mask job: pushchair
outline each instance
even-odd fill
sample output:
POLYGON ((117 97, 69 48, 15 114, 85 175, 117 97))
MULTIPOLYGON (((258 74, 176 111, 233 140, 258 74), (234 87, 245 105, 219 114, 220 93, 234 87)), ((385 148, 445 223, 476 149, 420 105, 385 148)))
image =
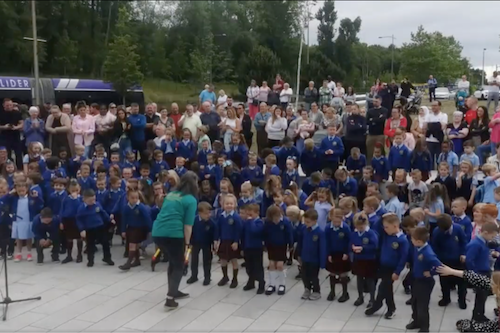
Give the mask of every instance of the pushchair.
POLYGON ((467 96, 467 92, 462 90, 459 90, 456 94, 455 101, 456 105, 456 109, 461 111, 464 112, 466 111, 466 104, 465 106, 467 96))

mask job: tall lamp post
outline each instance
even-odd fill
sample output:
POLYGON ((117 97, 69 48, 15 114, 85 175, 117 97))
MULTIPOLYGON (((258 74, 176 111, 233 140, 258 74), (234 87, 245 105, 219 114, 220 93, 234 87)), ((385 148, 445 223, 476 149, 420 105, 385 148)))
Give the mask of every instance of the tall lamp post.
MULTIPOLYGON (((213 52, 211 52, 210 59, 210 70, 209 74, 210 84, 212 84, 213 78, 212 80, 213 72, 212 74, 213 68, 213 52)), ((220 34, 217 34, 213 35, 214 39, 216 38, 214 37, 224 37, 228 36, 224 33, 220 34)))
POLYGON ((390 38, 391 40, 392 49, 391 56, 391 80, 394 79, 394 55, 395 43, 395 39, 396 39, 394 35, 390 35, 392 36, 381 36, 377 38, 382 39, 390 38))
POLYGON ((484 84, 484 78, 485 62, 485 53, 487 49, 485 48, 483 48, 482 61, 482 66, 481 83, 481 88, 484 84))
POLYGON ((38 52, 38 42, 42 42, 46 43, 47 41, 43 39, 38 39, 37 36, 36 8, 36 0, 32 0, 31 3, 32 26, 33 34, 32 38, 28 37, 24 37, 23 39, 33 41, 33 61, 35 81, 35 102, 38 107, 40 105, 39 86, 39 75, 38 52))

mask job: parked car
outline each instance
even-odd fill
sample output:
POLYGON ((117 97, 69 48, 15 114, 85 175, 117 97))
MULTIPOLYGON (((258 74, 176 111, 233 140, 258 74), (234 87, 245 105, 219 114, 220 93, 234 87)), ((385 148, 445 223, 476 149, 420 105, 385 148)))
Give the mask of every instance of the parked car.
POLYGON ((489 86, 484 86, 474 92, 474 96, 479 100, 485 100, 488 98, 488 94, 489 86))
POLYGON ((448 100, 452 98, 452 95, 448 87, 437 87, 435 91, 435 95, 436 99, 448 100))

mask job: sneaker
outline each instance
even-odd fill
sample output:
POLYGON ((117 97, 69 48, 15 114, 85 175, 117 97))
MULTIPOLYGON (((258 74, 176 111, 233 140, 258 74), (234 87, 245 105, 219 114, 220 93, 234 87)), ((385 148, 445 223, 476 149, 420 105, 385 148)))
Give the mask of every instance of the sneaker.
POLYGON ((20 254, 16 255, 14 257, 14 262, 20 262, 22 259, 22 255, 20 254))
POLYGON ((7 258, 8 260, 12 260, 13 258, 13 254, 7 254, 7 258))
POLYGON ((28 254, 27 257, 27 261, 29 262, 33 261, 33 258, 31 254, 28 254))
POLYGON ((314 301, 319 300, 321 298, 321 294, 318 292, 314 292, 309 296, 309 300, 314 301))
POLYGON ((284 295, 286 291, 286 287, 284 285, 280 285, 278 288, 278 290, 277 294, 280 295, 284 295))
POLYGON ((191 276, 186 282, 187 284, 191 284, 197 282, 198 280, 198 278, 194 276, 191 276))
POLYGON ((301 299, 305 299, 303 300, 309 299, 309 298, 311 295, 311 291, 307 289, 305 290, 304 291, 304 292, 301 297, 301 299))
POLYGON ((389 320, 394 318, 395 316, 395 311, 387 311, 384 316, 385 319, 389 320))
POLYGON ((268 296, 273 294, 276 290, 275 286, 270 286, 272 285, 268 286, 267 290, 266 290, 265 294, 268 295, 268 296))
POLYGON ((176 299, 171 298, 167 298, 165 303, 164 307, 169 309, 172 310, 177 308, 179 304, 174 300, 176 299))

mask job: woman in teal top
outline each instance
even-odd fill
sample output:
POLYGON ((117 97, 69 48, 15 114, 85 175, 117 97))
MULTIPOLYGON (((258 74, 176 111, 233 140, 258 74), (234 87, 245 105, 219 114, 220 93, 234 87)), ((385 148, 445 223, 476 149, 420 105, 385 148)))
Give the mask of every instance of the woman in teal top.
POLYGON ((179 305, 174 299, 188 297, 189 295, 178 290, 183 275, 185 247, 189 245, 194 221, 197 209, 198 183, 198 176, 193 171, 189 171, 182 176, 176 190, 167 194, 165 198, 160 211, 153 225, 152 232, 153 240, 160 249, 169 259, 168 278, 168 291, 165 306, 169 308, 175 308, 179 305))

